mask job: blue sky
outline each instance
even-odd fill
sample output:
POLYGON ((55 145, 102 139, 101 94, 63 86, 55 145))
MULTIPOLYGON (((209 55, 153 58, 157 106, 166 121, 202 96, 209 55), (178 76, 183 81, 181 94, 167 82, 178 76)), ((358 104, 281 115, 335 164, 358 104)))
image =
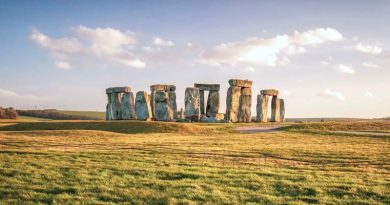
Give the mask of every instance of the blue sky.
MULTIPOLYGON (((184 89, 196 83, 221 83, 221 104, 220 112, 224 112, 229 77, 254 80, 252 92, 254 96, 267 87, 278 89, 286 102, 286 117, 379 117, 390 116, 390 54, 389 50, 390 16, 390 1, 195 1, 8 1, 0 0, 0 11, 0 106, 12 106, 23 109, 42 108, 52 108, 76 110, 104 110, 106 101, 104 89, 111 86, 131 86, 134 92, 141 90, 149 91, 149 85, 157 83, 168 83, 177 85, 178 105, 183 108, 184 89)), ((253 111, 255 111, 255 97, 253 97, 253 111)))

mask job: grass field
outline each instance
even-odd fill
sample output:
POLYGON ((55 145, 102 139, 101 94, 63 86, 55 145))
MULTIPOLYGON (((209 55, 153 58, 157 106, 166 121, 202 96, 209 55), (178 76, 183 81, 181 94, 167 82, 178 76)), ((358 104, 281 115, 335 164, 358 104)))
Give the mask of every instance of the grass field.
POLYGON ((105 118, 105 112, 91 111, 76 111, 62 110, 58 110, 57 112, 69 115, 77 116, 81 116, 86 117, 95 118, 104 120, 105 118))
POLYGON ((115 122, 95 121, 53 121, 41 122, 11 121, 0 121, 0 204, 142 204, 318 204, 390 204, 390 137, 385 135, 381 136, 333 133, 333 131, 363 131, 390 132, 390 121, 339 122, 286 124, 280 131, 261 133, 238 133, 234 128, 245 124, 204 124, 122 121, 115 122))

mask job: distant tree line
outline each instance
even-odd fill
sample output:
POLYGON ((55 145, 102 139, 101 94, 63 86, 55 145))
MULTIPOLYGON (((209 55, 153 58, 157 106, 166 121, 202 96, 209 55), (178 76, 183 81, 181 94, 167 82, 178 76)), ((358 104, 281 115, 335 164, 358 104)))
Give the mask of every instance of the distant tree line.
POLYGON ((15 119, 19 116, 18 115, 17 111, 13 108, 12 107, 8 108, 4 108, 0 107, 0 119, 15 119))
POLYGON ((17 113, 22 116, 25 116, 43 118, 57 120, 99 120, 98 118, 88 117, 86 116, 70 115, 62 113, 59 112, 54 109, 49 109, 47 110, 17 110, 17 113))

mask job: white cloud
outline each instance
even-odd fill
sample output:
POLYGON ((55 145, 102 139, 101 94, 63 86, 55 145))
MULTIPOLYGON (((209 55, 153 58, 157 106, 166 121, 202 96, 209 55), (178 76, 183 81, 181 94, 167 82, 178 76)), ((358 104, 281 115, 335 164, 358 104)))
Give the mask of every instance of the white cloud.
POLYGON ((340 72, 349 74, 353 74, 355 73, 354 69, 350 66, 344 65, 345 64, 341 64, 337 66, 336 65, 335 69, 340 72))
POLYGON ((377 68, 380 67, 376 64, 368 62, 364 62, 363 65, 364 67, 371 68, 377 68))
POLYGON ((246 70, 250 72, 255 72, 255 68, 251 66, 247 66, 249 67, 246 67, 246 70))
POLYGON ((59 69, 67 70, 71 69, 71 65, 67 62, 63 61, 56 61, 55 64, 56 67, 61 68, 59 69))
POLYGON ((375 96, 371 93, 372 92, 366 91, 364 95, 367 97, 372 98, 375 96))
POLYGON ((189 48, 193 46, 193 44, 191 42, 187 42, 186 46, 187 44, 187 48, 188 46, 189 48))
POLYGON ((3 96, 18 96, 16 92, 15 94, 15 92, 0 88, 0 95, 3 96))
POLYGON ((329 89, 326 89, 316 94, 319 95, 317 96, 328 98, 333 98, 343 101, 347 98, 342 94, 343 93, 337 91, 333 91, 329 89))
MULTIPOLYGON (((41 46, 49 51, 58 62, 62 59, 71 57, 76 58, 81 56, 85 58, 93 56, 92 57, 115 63, 118 63, 125 66, 137 68, 144 68, 147 64, 136 56, 132 51, 136 43, 135 35, 131 32, 118 30, 111 28, 96 28, 94 29, 83 26, 79 26, 73 29, 80 38, 61 38, 55 39, 47 36, 36 29, 33 29, 31 35, 31 39, 41 46)), ((59 63, 54 63, 59 67, 63 68, 70 67, 65 63, 59 63)))
POLYGON ((223 64, 234 65, 241 63, 255 65, 262 65, 273 66, 286 64, 289 62, 288 55, 305 53, 307 49, 303 46, 318 45, 330 41, 338 41, 343 39, 342 35, 334 29, 330 28, 319 28, 311 30, 302 33, 295 31, 293 36, 283 35, 278 35, 272 38, 266 39, 254 37, 246 39, 245 41, 223 43, 208 50, 204 51, 201 55, 201 62, 206 64, 218 66, 223 64))
POLYGON ((155 37, 154 39, 153 37, 153 43, 155 46, 164 47, 171 47, 175 46, 173 42, 168 40, 165 40, 159 37, 155 37))
POLYGON ((321 60, 321 64, 326 65, 330 64, 329 63, 329 62, 323 60, 322 62, 321 60))
POLYGON ((382 53, 382 48, 376 45, 370 45, 366 44, 358 43, 355 47, 356 50, 364 53, 377 54, 378 54, 382 53))
POLYGON ((290 91, 285 90, 285 91, 282 92, 282 95, 287 96, 291 96, 292 92, 290 91))

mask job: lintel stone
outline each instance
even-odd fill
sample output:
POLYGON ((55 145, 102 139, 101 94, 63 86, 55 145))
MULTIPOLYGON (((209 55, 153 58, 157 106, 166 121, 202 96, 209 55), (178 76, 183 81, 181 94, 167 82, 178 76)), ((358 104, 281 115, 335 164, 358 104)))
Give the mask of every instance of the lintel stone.
POLYGON ((127 93, 131 92, 131 87, 110 87, 112 88, 107 88, 106 91, 107 94, 112 93, 117 93, 122 92, 127 93))
POLYGON ((252 85, 252 81, 248 80, 232 79, 230 79, 229 82, 230 86, 245 87, 251 87, 252 85))
POLYGON ((264 89, 266 90, 261 90, 260 93, 262 95, 273 96, 277 96, 279 94, 278 90, 272 89, 264 89))
POLYGON ((156 85, 151 85, 150 87, 151 91, 174 91, 176 90, 176 86, 175 85, 159 84, 154 84, 156 85))
POLYGON ((218 84, 205 84, 195 83, 194 86, 195 87, 199 89, 200 91, 204 90, 209 91, 219 91, 220 89, 220 85, 218 84))

